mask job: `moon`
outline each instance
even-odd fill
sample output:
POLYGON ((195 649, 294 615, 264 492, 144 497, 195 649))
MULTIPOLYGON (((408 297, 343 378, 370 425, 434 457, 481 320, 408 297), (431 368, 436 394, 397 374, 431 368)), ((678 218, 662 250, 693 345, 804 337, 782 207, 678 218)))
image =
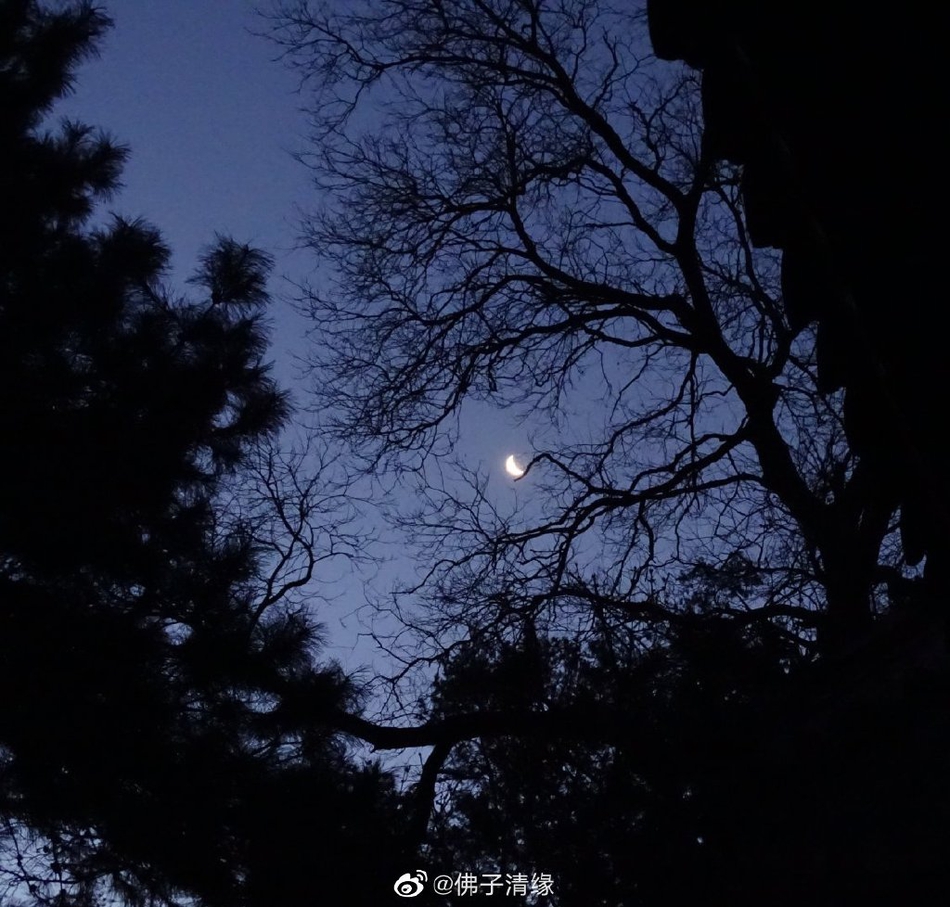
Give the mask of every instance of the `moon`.
POLYGON ((514 478, 518 478, 524 475, 525 470, 519 466, 515 459, 514 455, 509 455, 505 462, 505 469, 508 474, 514 478))

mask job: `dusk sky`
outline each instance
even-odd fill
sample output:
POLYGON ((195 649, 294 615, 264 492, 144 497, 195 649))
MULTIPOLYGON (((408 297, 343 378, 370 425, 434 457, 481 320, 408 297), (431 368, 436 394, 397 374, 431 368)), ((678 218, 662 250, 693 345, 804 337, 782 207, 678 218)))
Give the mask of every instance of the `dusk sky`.
MULTIPOLYGON (((304 145, 305 122, 299 114, 295 77, 277 61, 277 48, 249 31, 265 28, 251 1, 171 0, 158 4, 115 0, 102 4, 116 23, 101 45, 101 56, 81 66, 74 94, 60 105, 56 112, 103 128, 132 150, 123 178, 124 190, 108 206, 123 216, 146 218, 161 230, 173 252, 173 282, 180 288, 192 269, 198 254, 218 230, 266 250, 276 258, 274 293, 280 295, 280 275, 299 277, 312 259, 292 252, 295 238, 295 204, 308 199, 308 175, 290 154, 304 145)), ((275 305, 275 352, 285 381, 290 375, 283 352, 296 335, 289 305, 275 305)))
MULTIPOLYGON (((170 282, 181 293, 200 252, 219 231, 269 252, 276 260, 272 283, 273 360, 278 378, 301 406, 306 404, 306 383, 293 356, 304 351, 306 323, 292 308, 293 282, 312 277, 320 264, 312 251, 295 250, 301 214, 317 203, 306 168, 292 157, 307 146, 306 96, 297 93, 297 77, 278 59, 279 48, 261 36, 268 24, 255 12, 260 3, 216 0, 171 0, 157 5, 133 0, 113 0, 102 4, 116 23, 101 45, 101 55, 81 66, 74 91, 54 112, 104 129, 131 150, 121 193, 105 207, 123 216, 144 218, 160 229, 173 254, 170 282)), ((332 606, 320 606, 330 641, 327 652, 351 669, 370 664, 384 669, 371 641, 359 641, 370 611, 355 616, 369 594, 386 595, 396 581, 412 575, 404 544, 391 535, 391 544, 373 552, 388 565, 359 576, 341 562, 326 569, 321 579, 331 579, 332 606)), ((503 470, 505 457, 515 452, 523 463, 530 455, 528 428, 504 413, 479 404, 465 404, 460 452, 469 464, 492 474, 491 485, 508 506, 525 500, 533 478, 528 476, 516 491, 503 470)), ((410 511, 414 505, 410 491, 399 492, 399 505, 410 511)), ((375 527, 382 522, 370 513, 367 518, 375 527)))

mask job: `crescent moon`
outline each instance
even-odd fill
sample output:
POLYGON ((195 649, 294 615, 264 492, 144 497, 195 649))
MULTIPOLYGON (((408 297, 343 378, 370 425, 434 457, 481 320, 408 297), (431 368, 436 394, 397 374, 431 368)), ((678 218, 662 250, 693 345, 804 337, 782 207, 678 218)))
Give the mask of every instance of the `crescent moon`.
POLYGON ((525 470, 518 465, 515 459, 514 455, 509 455, 505 462, 505 469, 508 474, 514 478, 518 478, 524 475, 525 470))

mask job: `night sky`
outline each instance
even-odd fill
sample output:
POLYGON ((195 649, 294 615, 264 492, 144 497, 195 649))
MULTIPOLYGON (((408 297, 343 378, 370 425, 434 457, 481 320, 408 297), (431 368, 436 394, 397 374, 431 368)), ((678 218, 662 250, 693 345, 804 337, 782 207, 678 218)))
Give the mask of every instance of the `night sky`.
MULTIPOLYGON (((298 92, 298 79, 279 58, 279 48, 262 36, 269 25, 256 11, 260 3, 216 0, 172 0, 158 5, 133 0, 113 0, 102 5, 116 23, 101 44, 100 56, 80 66, 74 92, 53 112, 103 129, 132 150, 123 175, 123 189, 100 213, 142 218, 156 225, 173 251, 170 284, 181 293, 201 250, 220 232, 265 250, 274 257, 271 357, 280 383, 291 390, 302 420, 307 401, 306 379, 295 357, 307 351, 306 323, 294 308, 295 283, 325 279, 317 255, 297 246, 300 218, 318 202, 306 168, 292 156, 307 149, 306 95, 298 92)), ((313 590, 331 601, 318 603, 328 636, 327 653, 352 671, 366 666, 385 671, 385 659, 363 635, 373 618, 367 600, 387 596, 395 584, 407 582, 430 565, 411 562, 405 539, 385 528, 374 504, 385 502, 409 513, 416 507, 414 488, 402 485, 386 496, 378 486, 366 487, 372 502, 364 507, 365 526, 382 534, 382 543, 371 551, 375 563, 361 568, 341 562, 326 565, 313 590)), ((530 435, 544 426, 487 405, 469 402, 462 409, 456 453, 469 467, 490 475, 490 490, 504 509, 530 503, 532 475, 515 486, 502 468, 506 456, 514 452, 523 464, 531 457, 530 435)), ((438 468, 447 475, 452 469, 447 462, 438 468)))
MULTIPOLYGON (((101 56, 81 67, 73 95, 60 104, 56 112, 103 128, 132 150, 123 178, 124 190, 109 206, 122 216, 146 218, 160 229, 173 250, 173 283, 181 288, 200 251, 219 231, 264 249, 276 258, 275 274, 299 277, 309 265, 304 256, 293 254, 297 203, 307 198, 308 173, 290 155, 304 145, 305 121, 299 116, 295 77, 275 59, 276 48, 250 31, 264 29, 253 3, 173 0, 159 4, 114 0, 102 5, 116 23, 101 45, 101 56)), ((274 309, 276 358, 285 384, 292 374, 285 352, 298 332, 289 306, 278 302, 274 309)), ((271 288, 279 295, 279 280, 271 288)))

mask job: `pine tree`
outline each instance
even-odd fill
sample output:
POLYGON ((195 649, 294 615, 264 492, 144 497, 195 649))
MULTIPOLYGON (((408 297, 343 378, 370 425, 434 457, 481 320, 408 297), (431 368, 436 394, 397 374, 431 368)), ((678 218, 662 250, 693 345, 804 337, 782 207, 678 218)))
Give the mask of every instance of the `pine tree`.
POLYGON ((173 299, 162 282, 170 253, 156 230, 144 222, 115 218, 106 226, 91 226, 98 206, 117 190, 126 150, 81 122, 44 125, 55 101, 70 89, 76 64, 91 53, 110 22, 99 9, 83 2, 50 10, 31 0, 0 0, 0 361, 0 689, 0 813, 6 826, 11 892, 36 904, 91 905, 107 890, 133 903, 169 902, 184 894, 210 905, 311 903, 323 873, 357 865, 369 846, 399 856, 389 839, 395 800, 388 779, 375 766, 357 766, 324 722, 329 711, 356 704, 356 692, 338 670, 314 663, 315 625, 304 613, 254 596, 262 564, 251 523, 225 511, 224 492, 239 485, 255 455, 273 440, 287 417, 287 403, 262 362, 268 255, 221 236, 203 257, 192 283, 201 294, 193 301, 173 299), (33 841, 44 861, 27 862, 20 848, 33 841))

